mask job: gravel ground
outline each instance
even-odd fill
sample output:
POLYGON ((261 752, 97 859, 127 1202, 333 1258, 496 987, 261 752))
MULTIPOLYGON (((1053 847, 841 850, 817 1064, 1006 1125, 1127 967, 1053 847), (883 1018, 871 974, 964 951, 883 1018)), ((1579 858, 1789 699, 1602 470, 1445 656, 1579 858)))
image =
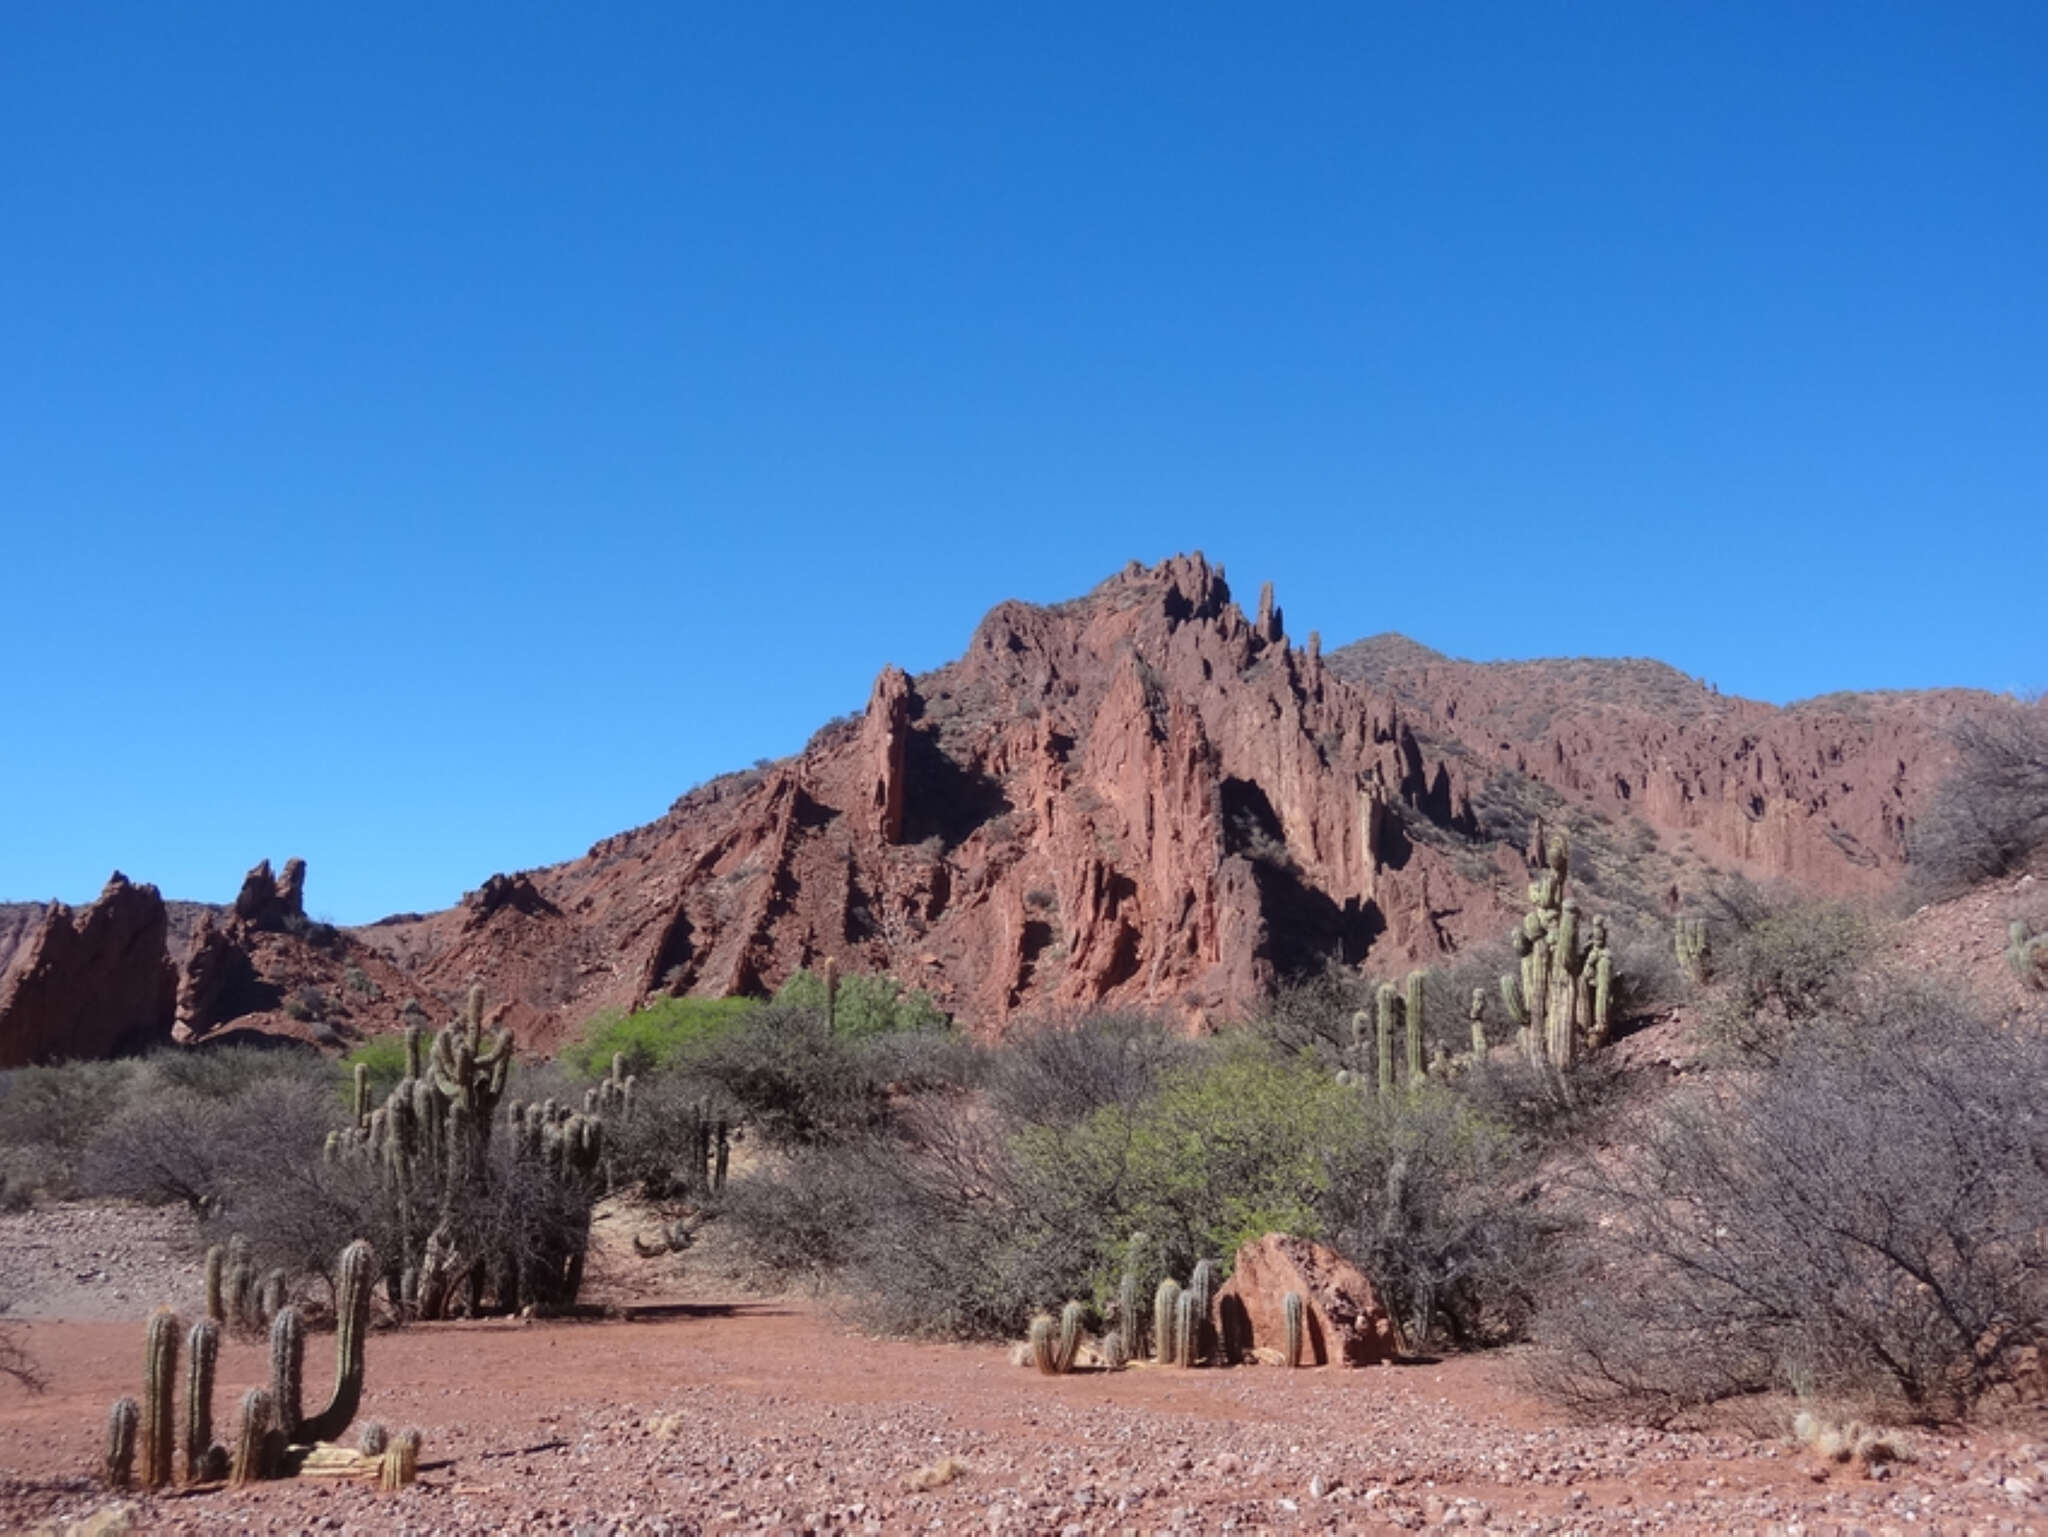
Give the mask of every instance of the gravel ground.
MULTIPOLYGON (((1465 1529, 1504 1532, 2048 1533, 2048 1447, 2015 1429, 1912 1438, 1914 1460, 1873 1478, 1821 1465, 1786 1442, 1563 1425, 1521 1390, 1512 1354, 1363 1370, 1132 1371, 1047 1378, 1011 1365, 1005 1349, 868 1340, 804 1302, 657 1302, 624 1319, 425 1325, 372 1337, 363 1417, 424 1430, 422 1482, 400 1495, 309 1480, 126 1501, 126 1529, 174 1532, 650 1532, 800 1531, 1054 1533, 1465 1529)), ((37 1318, 23 1332, 52 1387, 36 1398, 0 1385, 0 1529, 62 1528, 111 1504, 91 1480, 106 1403, 138 1388, 142 1325, 134 1308, 118 1323, 37 1318)), ((222 1352, 216 1414, 267 1373, 261 1341, 232 1340, 222 1352)), ((675 1295, 675 1261, 654 1261, 640 1272, 645 1294, 675 1295)), ((328 1343, 310 1341, 307 1397, 325 1395, 328 1343)), ((105 1284, 141 1297, 152 1288, 119 1275, 105 1284)), ((105 1247, 92 1222, 61 1227, 105 1247)), ((138 1265, 158 1264, 147 1241, 135 1247, 138 1265)))
POLYGON ((182 1208, 148 1208, 80 1203, 0 1215, 0 1302, 7 1304, 7 1317, 26 1319, 136 1319, 164 1300, 189 1311, 202 1300, 203 1280, 194 1222, 182 1208))

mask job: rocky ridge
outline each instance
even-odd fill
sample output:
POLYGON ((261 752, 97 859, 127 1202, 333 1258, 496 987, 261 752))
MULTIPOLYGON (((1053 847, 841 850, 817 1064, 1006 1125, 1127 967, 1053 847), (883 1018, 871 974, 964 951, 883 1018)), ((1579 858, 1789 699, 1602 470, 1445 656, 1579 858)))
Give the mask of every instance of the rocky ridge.
MULTIPOLYGON (((862 714, 824 727, 799 755, 698 787, 658 819, 549 869, 493 875, 452 909, 339 931, 305 921, 303 865, 257 866, 233 905, 203 911, 176 952, 175 1023, 181 1038, 218 1039, 241 1029, 343 1039, 393 1028, 408 997, 438 1016, 479 979, 526 1047, 550 1050, 599 1008, 628 1008, 665 993, 761 992, 830 955, 846 970, 890 971, 978 1029, 1100 1005, 1167 1009, 1193 1025, 1243 1014, 1276 981, 1334 963, 1389 974, 1505 932, 1546 821, 1571 827, 1592 897, 1643 922, 1662 922, 1706 882, 1731 871, 1838 894, 1881 892, 1899 879, 1914 811, 1946 765, 1945 726, 1962 713, 2006 706, 1971 692, 1843 696, 1786 708, 1729 698, 1660 664, 1643 662, 1467 663, 1385 636, 1330 653, 1291 641, 1269 587, 1250 616, 1235 604, 1223 573, 1197 554, 1125 569, 1083 598, 1058 605, 997 604, 956 662, 916 677, 885 667, 862 714)), ((0 955, 54 943, 0 908, 0 955)), ((0 1042, 21 1033, 0 1006, 0 1042)))

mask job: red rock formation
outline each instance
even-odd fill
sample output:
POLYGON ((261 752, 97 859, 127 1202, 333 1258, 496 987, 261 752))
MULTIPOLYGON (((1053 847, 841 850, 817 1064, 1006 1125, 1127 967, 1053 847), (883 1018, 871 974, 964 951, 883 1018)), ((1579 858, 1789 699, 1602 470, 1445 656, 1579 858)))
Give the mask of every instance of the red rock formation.
POLYGON ((1248 621, 1218 570, 1195 554, 1124 570, 1082 599, 1045 608, 1006 601, 986 615, 959 661, 916 678, 885 668, 862 716, 825 727, 797 757, 700 786, 654 823, 608 838, 568 864, 490 879, 455 908, 338 933, 304 921, 302 865, 252 870, 235 913, 195 937, 181 992, 181 1019, 196 1034, 248 1024, 303 1033, 284 1008, 296 992, 333 1000, 345 1036, 393 1027, 407 995, 442 1017, 480 979, 525 1046, 550 1050, 601 1008, 629 1008, 659 993, 760 992, 831 956, 847 971, 889 971, 977 1029, 999 1033, 1018 1017, 1104 1005, 1165 1010, 1194 1026, 1249 1013, 1273 981, 1336 963, 1388 975, 1505 931, 1517 917, 1536 815, 1570 826, 1581 890, 1653 922, 1717 869, 1786 877, 1823 892, 1876 889, 1895 879, 1913 809, 1946 760, 1939 727, 1982 695, 1863 696, 1782 710, 1722 696, 1655 663, 1457 664, 1406 642, 1371 641, 1333 653, 1290 647, 1271 591, 1248 621), (357 971, 373 991, 336 992, 357 971), (1676 846, 1636 848, 1650 831, 1676 846))
POLYGON ((1369 1279, 1358 1268, 1321 1244, 1295 1237, 1272 1234, 1239 1247, 1230 1278, 1217 1293, 1217 1310, 1226 1354, 1233 1359, 1255 1358, 1270 1362, 1285 1362, 1284 1297, 1292 1291, 1304 1301, 1303 1366, 1364 1366, 1397 1359, 1403 1348, 1395 1321, 1380 1302, 1369 1279))
POLYGON ((116 871, 96 901, 79 912, 61 903, 50 904, 37 928, 19 945, 0 980, 0 1068, 77 1059, 98 1059, 142 1050, 170 1041, 176 982, 165 951, 167 923, 164 905, 155 886, 132 884, 116 871))
POLYGON ((305 867, 303 859, 292 858, 286 861, 282 876, 274 878, 269 860, 265 859, 249 871, 233 905, 233 918, 257 930, 283 930, 304 923, 303 895, 305 867))

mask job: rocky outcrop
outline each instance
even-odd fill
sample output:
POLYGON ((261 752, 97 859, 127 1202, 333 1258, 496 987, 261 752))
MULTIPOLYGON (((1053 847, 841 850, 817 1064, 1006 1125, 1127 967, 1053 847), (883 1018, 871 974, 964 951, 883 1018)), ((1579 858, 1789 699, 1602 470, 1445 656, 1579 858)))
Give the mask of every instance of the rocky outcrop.
POLYGON ((134 884, 115 871, 97 900, 80 911, 61 903, 50 904, 36 928, 18 946, 0 981, 0 1068, 77 1059, 97 1059, 146 1050, 171 1039, 176 983, 166 950, 167 917, 156 887, 134 884))
POLYGON ((1283 1363, 1286 1340, 1284 1299, 1290 1292, 1302 1296, 1304 1308, 1303 1366, 1364 1366, 1395 1360, 1403 1349, 1396 1323, 1378 1298, 1370 1281, 1358 1268, 1321 1244, 1295 1237, 1272 1234, 1239 1247, 1230 1278, 1218 1292, 1216 1305, 1225 1352, 1230 1359, 1283 1363))
POLYGON ((524 873, 507 874, 499 873, 489 877, 480 888, 464 895, 461 905, 465 911, 465 928, 475 929, 484 925, 500 912, 510 911, 532 917, 559 916, 558 910, 539 892, 530 876, 524 873))
POLYGON ((891 665, 877 677, 866 711, 858 749, 866 782, 864 812, 874 839, 883 844, 895 844, 902 839, 908 734, 912 689, 907 675, 891 665))
POLYGON ((274 878, 269 860, 264 859, 246 875, 232 908, 234 918, 250 928, 265 931, 283 931, 304 925, 305 919, 303 896, 306 866, 302 859, 293 858, 286 861, 281 875, 274 878))
POLYGON ((549 1051, 601 1009, 630 1008, 658 995, 772 991, 796 969, 836 959, 843 971, 890 972, 984 1034, 1101 1005, 1165 1012, 1196 1028, 1252 1013, 1272 984, 1340 965, 1387 977, 1508 931, 1546 822, 1571 833, 1575 876, 1617 920, 1661 932, 1689 896, 1727 871, 1786 878, 1819 892, 1879 889, 1895 879, 1915 808, 1946 762, 1941 727, 1982 695, 1855 696, 1786 709, 1731 699, 1654 662, 1461 664, 1396 638, 1331 651, 1291 645, 1270 585, 1248 619, 1219 569, 1197 554, 1124 569, 1080 600, 1044 607, 1005 601, 986 614, 957 662, 914 677, 884 668, 862 713, 825 726, 799 755, 699 786, 652 823, 603 840, 576 861, 487 880, 453 909, 340 932, 305 920, 303 863, 255 867, 235 904, 195 929, 179 992, 187 1032, 332 1024, 344 1038, 391 1027, 408 995, 438 1015, 481 979, 525 1048, 549 1051))
POLYGON ((1109 1005, 1166 1011, 1194 1026, 1248 1014, 1273 983, 1336 964, 1390 974, 1501 935, 1518 916, 1536 815, 1570 826, 1580 866, 1640 922, 1662 926, 1686 890, 1721 869, 1785 875, 1828 890, 1894 875, 1900 832, 1939 766, 1939 718, 1925 706, 1866 701, 1844 715, 1731 702, 1655 664, 1530 664, 1499 679, 1407 644, 1332 652, 1292 646, 1270 590, 1247 618, 1219 569, 1193 554, 1122 571, 1082 599, 1048 608, 1007 601, 988 612, 957 662, 913 678, 885 668, 861 715, 825 728, 799 756, 701 786, 654 823, 600 842, 583 858, 526 876, 549 916, 475 924, 473 907, 357 931, 426 990, 455 997, 474 975, 508 999, 521 1038, 545 1049, 601 1007, 630 1007, 655 994, 771 990, 794 970, 833 956, 844 970, 888 971, 990 1034, 1021 1018, 1109 1005), (1641 853, 1632 830, 1655 819, 1671 846, 1641 853), (1527 805, 1502 809, 1503 785, 1525 787, 1527 805))

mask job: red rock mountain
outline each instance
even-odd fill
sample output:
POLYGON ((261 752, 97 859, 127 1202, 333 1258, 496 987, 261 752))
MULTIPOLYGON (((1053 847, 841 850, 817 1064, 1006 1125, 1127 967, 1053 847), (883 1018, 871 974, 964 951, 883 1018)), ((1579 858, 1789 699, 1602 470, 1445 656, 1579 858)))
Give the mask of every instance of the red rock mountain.
POLYGON ((1993 696, 1965 693, 1838 696, 1785 709, 1724 697, 1660 664, 1637 662, 1462 663, 1387 636, 1329 654, 1290 642, 1269 589, 1248 618, 1217 570, 1196 554, 1123 571, 1082 599, 1049 607, 998 604, 956 662, 915 679, 885 667, 862 715, 824 727, 798 756, 699 786, 658 819, 552 868, 492 877, 453 909, 336 932, 304 921, 303 866, 257 867, 234 907, 209 914, 186 945, 175 992, 180 1033, 198 1038, 251 1027, 308 1033, 308 1013, 350 1035, 392 1027, 409 995, 438 1015, 477 978, 527 1045, 552 1048, 600 1007, 629 1007, 659 993, 761 992, 831 955, 845 970, 890 971, 985 1032, 1019 1017, 1104 1004, 1167 1009, 1194 1023, 1243 1014, 1275 980, 1338 962, 1388 974, 1506 930, 1544 821, 1573 830, 1576 881, 1621 918, 1657 923, 1717 872, 1735 870, 1838 893, 1880 889, 1897 879, 1914 810, 1945 764, 1944 724, 1959 712, 2003 707, 1993 696))

